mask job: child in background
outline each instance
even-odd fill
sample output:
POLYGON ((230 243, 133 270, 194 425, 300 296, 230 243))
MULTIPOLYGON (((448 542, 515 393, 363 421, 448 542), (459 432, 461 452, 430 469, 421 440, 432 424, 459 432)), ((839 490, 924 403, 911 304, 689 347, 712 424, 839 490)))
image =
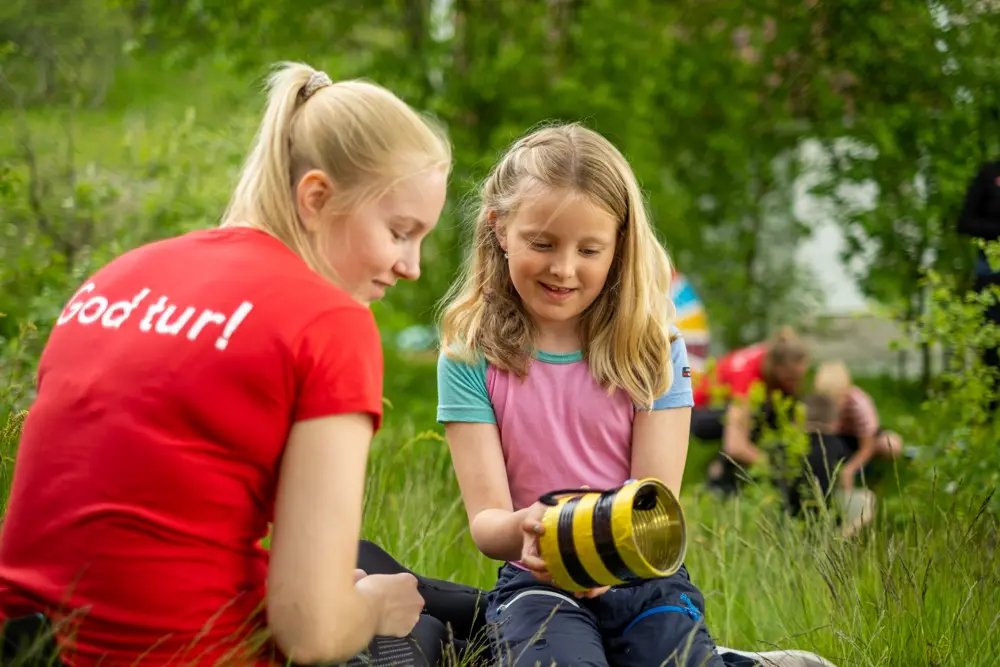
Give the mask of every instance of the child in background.
POLYGON ((819 657, 801 652, 744 653, 716 647, 705 623, 704 598, 683 566, 672 576, 599 588, 574 596, 553 585, 537 547, 545 508, 537 498, 559 488, 613 488, 632 478, 656 477, 679 495, 686 459, 693 402, 685 343, 672 323, 675 312, 669 298, 670 262, 648 218, 641 191, 623 155, 603 137, 576 124, 543 128, 516 141, 486 179, 474 228, 474 254, 448 296, 442 320, 438 418, 445 429, 474 542, 485 555, 505 563, 487 600, 487 619, 499 634, 498 660, 506 665, 755 665, 830 665, 819 657))
POLYGON ((829 398, 837 408, 838 418, 831 428, 841 438, 852 454, 841 472, 841 482, 844 489, 852 489, 855 477, 873 457, 892 460, 898 457, 902 449, 901 438, 897 433, 885 430, 881 427, 876 407, 870 396, 861 388, 853 384, 850 372, 842 361, 826 361, 818 367, 814 381, 814 391, 829 398))
MULTIPOLYGON (((828 396, 816 393, 808 396, 803 401, 806 411, 805 429, 810 439, 810 449, 807 459, 808 470, 812 472, 824 497, 831 494, 842 515, 841 531, 844 538, 854 534, 874 518, 875 496, 871 490, 844 484, 844 477, 840 475, 840 485, 835 489, 833 475, 844 466, 852 454, 852 450, 844 443, 844 438, 836 434, 836 428, 839 418, 837 403, 828 396)), ((792 506, 801 506, 804 496, 811 499, 815 491, 811 489, 804 492, 792 488, 792 506)))

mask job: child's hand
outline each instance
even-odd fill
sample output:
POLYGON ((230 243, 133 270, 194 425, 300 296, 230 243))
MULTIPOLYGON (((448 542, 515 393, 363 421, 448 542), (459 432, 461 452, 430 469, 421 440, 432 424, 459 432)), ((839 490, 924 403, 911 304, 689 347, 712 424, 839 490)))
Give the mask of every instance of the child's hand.
POLYGON ((530 508, 522 522, 521 526, 523 537, 521 564, 531 572, 538 579, 545 582, 550 582, 552 578, 541 556, 539 538, 545 532, 541 521, 547 506, 537 501, 530 508))
POLYGON ((590 599, 595 598, 605 593, 610 590, 611 586, 601 586, 603 587, 594 588, 587 591, 574 593, 576 598, 585 598, 590 599))

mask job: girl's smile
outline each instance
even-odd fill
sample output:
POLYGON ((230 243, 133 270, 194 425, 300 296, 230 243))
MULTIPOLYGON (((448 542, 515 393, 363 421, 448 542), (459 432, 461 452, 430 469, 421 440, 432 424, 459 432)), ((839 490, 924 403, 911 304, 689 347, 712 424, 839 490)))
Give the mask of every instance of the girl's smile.
POLYGON ((539 282, 539 284, 548 297, 556 301, 563 301, 569 298, 575 290, 575 288, 566 288, 543 282, 539 282))

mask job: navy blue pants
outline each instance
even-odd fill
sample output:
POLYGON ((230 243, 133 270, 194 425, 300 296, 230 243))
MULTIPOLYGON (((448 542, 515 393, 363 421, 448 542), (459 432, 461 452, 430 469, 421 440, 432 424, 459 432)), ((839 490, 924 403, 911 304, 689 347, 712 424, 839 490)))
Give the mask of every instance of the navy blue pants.
POLYGON ((715 652, 715 644, 704 624, 704 598, 689 578, 684 566, 673 576, 617 586, 594 599, 575 599, 573 594, 539 581, 531 573, 508 564, 500 569, 497 584, 487 597, 486 621, 491 625, 496 661, 506 667, 594 666, 600 667, 723 667, 726 663, 715 652))

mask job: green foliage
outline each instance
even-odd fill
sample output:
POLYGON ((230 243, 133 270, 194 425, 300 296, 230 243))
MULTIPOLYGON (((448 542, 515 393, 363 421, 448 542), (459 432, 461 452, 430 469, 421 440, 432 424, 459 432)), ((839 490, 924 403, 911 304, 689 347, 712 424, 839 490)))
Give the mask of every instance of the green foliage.
POLYGON ((0 494, 0 517, 4 514, 6 510, 11 487, 16 456, 17 443, 26 413, 22 412, 15 413, 5 410, 5 414, 0 415, 3 420, 0 424, 0 494))
POLYGON ((977 164, 1000 150, 1000 117, 996 116, 1000 62, 982 49, 1000 39, 1000 13, 983 2, 910 0, 893 4, 893 12, 859 11, 849 3, 824 3, 815 17, 822 36, 817 46, 825 61, 842 74, 835 90, 843 99, 843 115, 817 119, 828 152, 827 177, 817 190, 828 197, 838 212, 846 237, 845 259, 868 258, 850 264, 864 293, 898 309, 904 322, 914 322, 924 309, 920 278, 928 268, 950 277, 971 275, 970 247, 954 233, 962 196, 977 164))
MULTIPOLYGON (((805 457, 809 451, 809 439, 805 430, 805 416, 804 407, 796 398, 783 396, 779 391, 773 391, 770 400, 775 415, 776 426, 765 425, 761 430, 761 435, 755 443, 765 455, 751 470, 760 484, 768 479, 780 487, 789 487, 798 481, 804 469, 805 457)), ((758 385, 750 391, 749 402, 752 411, 758 412, 765 399, 763 387, 758 385)))
POLYGON ((7 0, 0 8, 0 62, 0 86, 5 96, 10 95, 21 106, 40 106, 53 103, 92 106, 100 105, 108 89, 114 82, 115 71, 125 50, 131 24, 115 2, 104 0, 7 0))
MULTIPOLYGON (((921 343, 946 345, 953 351, 931 394, 922 407, 922 433, 927 456, 925 467, 928 484, 941 484, 950 493, 958 493, 964 498, 991 494, 991 502, 985 507, 994 512, 1000 511, 1000 494, 995 493, 1000 485, 1000 469, 997 465, 997 443, 1000 438, 995 409, 991 411, 990 405, 1000 394, 1000 379, 996 371, 983 363, 983 351, 1000 346, 1000 327, 986 318, 985 310, 1000 303, 1000 287, 994 286, 979 292, 958 288, 955 281, 929 270, 924 281, 929 293, 927 311, 918 319, 916 340, 921 343)), ((1000 241, 983 244, 992 267, 1000 269, 1000 241)))
POLYGON ((11 484, 21 426, 26 413, 25 410, 34 394, 31 370, 33 366, 31 354, 31 343, 37 333, 31 325, 24 325, 18 336, 6 342, 0 350, 0 367, 3 371, 0 375, 0 518, 5 512, 11 484))
MULTIPOLYGON (((813 223, 793 214, 803 140, 812 136, 839 147, 845 139, 875 149, 875 160, 850 153, 836 158, 835 178, 877 185, 880 200, 873 212, 844 210, 852 257, 876 243, 883 261, 859 265, 867 293, 892 302, 913 297, 916 270, 932 250, 956 272, 963 248, 941 233, 967 171, 963 162, 990 132, 984 111, 996 103, 996 61, 986 56, 997 34, 995 14, 973 14, 963 1, 928 4, 911 0, 894 9, 893 18, 829 3, 735 2, 631 3, 627 12, 608 0, 492 3, 473 0, 305 3, 133 0, 77 0, 42 22, 21 3, 6 10, 17 18, 3 36, 20 51, 43 28, 54 45, 69 43, 57 26, 80 25, 82 39, 117 44, 119 59, 103 61, 119 83, 100 95, 131 114, 145 99, 175 110, 159 131, 179 142, 190 138, 174 128, 188 104, 214 131, 230 132, 221 153, 228 158, 243 154, 260 101, 251 86, 276 59, 307 59, 336 77, 371 77, 447 122, 457 152, 451 199, 439 229, 425 247, 428 270, 418 286, 405 286, 388 299, 387 309, 425 325, 461 259, 469 196, 502 147, 543 119, 583 120, 620 145, 645 186, 660 232, 681 270, 688 273, 708 307, 716 337, 728 347, 759 339, 773 326, 810 313, 817 299, 809 269, 793 262, 793 249, 813 223), (948 50, 928 48, 938 39, 948 50)), ((43 189, 52 180, 42 164, 26 191, 52 192, 51 201, 65 201, 72 184, 43 189)), ((94 96, 100 85, 79 77, 64 86, 74 100, 94 96)), ((68 45, 51 56, 66 71, 79 55, 68 45)), ((97 183, 89 183, 99 207, 115 199, 97 183)), ((38 146, 34 155, 56 155, 38 146)), ((199 210, 183 226, 197 224, 199 210)), ((201 148, 195 142, 179 155, 201 148)))

